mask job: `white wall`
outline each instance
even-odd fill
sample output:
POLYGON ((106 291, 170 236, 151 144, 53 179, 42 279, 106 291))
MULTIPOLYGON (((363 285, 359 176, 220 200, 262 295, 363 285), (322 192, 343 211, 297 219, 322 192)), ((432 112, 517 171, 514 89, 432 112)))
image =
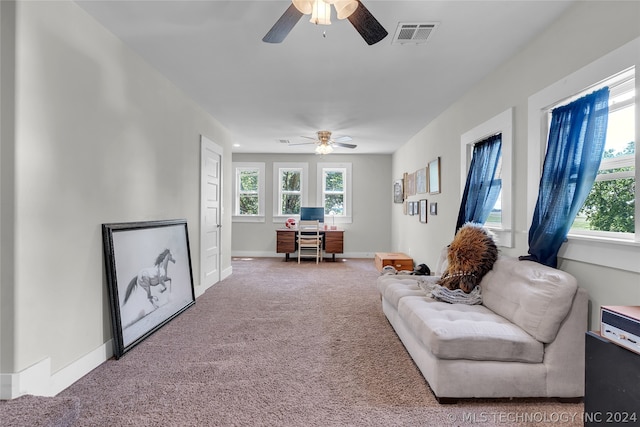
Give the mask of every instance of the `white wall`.
MULTIPOLYGON (((514 256, 527 254, 527 234, 529 226, 527 219, 527 128, 528 124, 527 105, 528 97, 601 57, 611 51, 640 36, 640 2, 579 2, 508 62, 501 65, 480 84, 454 104, 395 153, 393 159, 393 178, 401 178, 403 172, 412 172, 437 156, 442 156, 442 193, 428 198, 438 203, 438 216, 430 217, 427 225, 419 224, 403 214, 400 206, 393 206, 392 219, 394 249, 412 253, 414 257, 426 259, 429 265, 435 265, 440 249, 453 239, 460 200, 460 135, 514 106, 514 168, 515 248, 502 251, 514 256)), ((598 328, 599 306, 605 304, 640 305, 640 274, 572 261, 561 260, 560 267, 572 273, 589 292, 591 297, 591 329, 598 328)))
MULTIPOLYGON (((223 182, 231 183, 231 136, 223 127, 74 3, 69 1, 50 2, 18 2, 16 28, 15 139, 2 139, 2 154, 15 152, 15 184, 2 194, 2 210, 15 213, 15 221, 2 217, 3 230, 14 228, 15 248, 3 236, 1 253, 16 256, 13 265, 2 264, 2 296, 14 293, 13 319, 2 319, 2 352, 3 394, 9 386, 12 393, 35 392, 42 394, 64 386, 81 372, 67 369, 80 364, 79 371, 92 368, 78 361, 90 355, 94 364, 110 358, 111 327, 107 289, 105 281, 101 223, 183 218, 188 222, 194 280, 198 283, 199 272, 200 134, 205 135, 224 149, 223 182), (32 384, 19 385, 21 372, 30 378, 35 375, 32 384), (64 379, 54 375, 64 371, 64 379)), ((230 269, 231 238, 223 235, 221 270, 230 269)), ((230 215, 225 211, 222 226, 230 229, 230 215)), ((224 188, 223 201, 230 200, 230 188, 224 188)), ((3 300, 3 312, 8 302, 3 300)))
POLYGON ((362 155, 333 153, 325 156, 297 154, 274 155, 262 154, 233 154, 233 162, 265 162, 266 223, 253 223, 239 222, 233 223, 232 255, 242 256, 284 256, 276 254, 276 229, 284 227, 282 221, 273 222, 273 162, 309 162, 309 205, 316 205, 317 162, 352 162, 353 207, 353 222, 349 224, 337 224, 344 229, 344 257, 373 257, 375 252, 386 252, 391 250, 390 209, 392 202, 391 155, 362 155))

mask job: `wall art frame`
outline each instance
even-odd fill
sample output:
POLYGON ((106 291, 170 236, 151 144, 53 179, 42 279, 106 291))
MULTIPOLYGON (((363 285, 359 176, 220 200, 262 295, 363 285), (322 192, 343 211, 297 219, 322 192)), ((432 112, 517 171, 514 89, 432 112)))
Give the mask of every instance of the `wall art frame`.
POLYGON ((437 202, 434 202, 430 204, 430 214, 433 215, 437 215, 437 202))
POLYGON ((440 161, 440 157, 437 158, 429 162, 428 168, 429 170, 429 194, 439 194, 441 191, 441 183, 440 185, 441 178, 440 161))
POLYGON ((427 177, 428 167, 418 169, 415 173, 416 175, 416 194, 422 194, 427 193, 427 185, 428 181, 427 177))
POLYGON ((393 187, 393 191, 394 203, 403 203, 404 201, 404 187, 403 183, 404 181, 403 179, 399 179, 394 181, 393 187))
POLYGON ((405 186, 406 190, 405 192, 407 196, 412 196, 416 194, 416 174, 417 173, 414 172, 410 173, 406 173, 407 179, 405 182, 405 186))
POLYGON ((422 199, 419 202, 420 204, 419 208, 420 222, 423 223, 427 223, 427 199, 422 199))
POLYGON ((403 196, 405 201, 406 201, 409 195, 408 190, 409 177, 407 172, 404 172, 403 175, 403 196))
POLYGON ((134 347, 195 303, 195 296, 186 219, 102 224, 103 244, 107 285, 111 306, 114 356, 118 359, 134 347))

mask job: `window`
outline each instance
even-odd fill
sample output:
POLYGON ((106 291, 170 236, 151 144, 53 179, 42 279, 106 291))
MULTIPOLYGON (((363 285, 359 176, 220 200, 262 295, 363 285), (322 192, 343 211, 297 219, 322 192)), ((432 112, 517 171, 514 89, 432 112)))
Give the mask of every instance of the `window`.
POLYGON ((496 211, 500 213, 501 209, 498 200, 502 187, 501 172, 501 159, 502 133, 500 132, 480 141, 474 143, 472 156, 462 197, 456 225, 456 232, 467 222, 486 224, 491 214, 494 213, 493 222, 499 224, 501 220, 501 214, 495 215, 496 211))
POLYGON ((265 163, 233 163, 234 177, 233 187, 234 189, 234 197, 233 220, 237 222, 264 222, 265 174, 265 163))
POLYGON ((300 212, 300 207, 306 205, 307 199, 308 165, 305 163, 274 163, 274 222, 279 222, 291 216, 297 216, 300 212))
POLYGON ((493 231, 497 238, 498 246, 513 247, 512 214, 511 200, 512 188, 511 164, 512 154, 513 109, 509 109, 472 129, 461 136, 461 183, 460 198, 462 198, 472 157, 474 144, 498 133, 502 135, 502 152, 499 164, 494 178, 502 180, 502 188, 495 204, 486 222, 485 226, 493 231))
POLYGON ((346 212, 345 209, 345 179, 346 171, 343 169, 327 169, 329 168, 323 170, 322 184, 323 204, 325 210, 325 214, 344 216, 346 212))
MULTIPOLYGON (((634 75, 640 64, 640 37, 626 44, 533 95, 528 99, 528 144, 527 162, 529 167, 527 177, 527 205, 528 223, 530 224, 534 212, 547 139, 548 119, 547 111, 553 106, 566 103, 587 91, 593 91, 610 82, 613 77, 620 77, 633 70, 634 75)), ((572 230, 558 255, 562 258, 615 268, 628 271, 640 272, 640 266, 637 262, 640 252, 640 235, 637 231, 639 222, 638 213, 638 205, 634 200, 634 233, 591 230, 585 225, 582 230, 572 230)), ((611 161, 603 162, 596 183, 610 181, 603 176, 608 172, 615 172, 614 179, 625 178, 620 172, 633 176, 634 183, 638 178, 638 170, 635 166, 640 155, 636 149, 634 154, 623 159, 624 154, 611 161), (623 169, 632 167, 627 163, 632 157, 634 164, 633 169, 612 171, 612 169, 623 169)), ((618 106, 612 105, 610 118, 612 129, 616 129, 616 112, 625 110, 624 101, 616 91, 623 91, 624 85, 618 87, 614 84, 609 98, 621 102, 618 106)), ((631 126, 633 135, 638 135, 638 99, 636 95, 632 102, 634 110, 628 109, 626 114, 635 114, 635 122, 631 126)), ((638 187, 633 186, 633 199, 637 200, 638 187)), ((638 90, 638 78, 635 83, 627 85, 635 86, 635 94, 638 90)), ((605 151, 612 148, 611 141, 605 151)), ((621 150, 614 150, 613 155, 621 150)))
POLYGON ((352 167, 351 163, 318 163, 317 175, 318 189, 317 193, 318 197, 318 204, 324 207, 325 217, 325 222, 329 221, 341 223, 351 223, 351 173, 352 167))
POLYGON ((633 68, 604 81, 603 85, 609 86, 610 91, 608 124, 604 151, 597 177, 589 195, 571 228, 571 234, 599 234, 611 237, 625 237, 632 238, 635 231, 635 120, 635 74, 633 68))

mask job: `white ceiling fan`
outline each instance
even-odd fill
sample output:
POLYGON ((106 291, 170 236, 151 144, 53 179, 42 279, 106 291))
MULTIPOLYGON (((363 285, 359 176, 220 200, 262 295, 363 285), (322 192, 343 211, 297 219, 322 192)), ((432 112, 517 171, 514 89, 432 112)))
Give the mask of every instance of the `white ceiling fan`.
POLYGON ((269 43, 282 43, 287 36, 303 15, 311 15, 311 22, 317 25, 330 25, 331 5, 335 8, 338 19, 348 19, 368 45, 372 45, 384 39, 388 34, 386 30, 359 0, 292 0, 292 3, 264 37, 263 41, 269 43))
POLYGON ((348 144, 347 142, 353 139, 349 136, 338 136, 334 138, 331 137, 332 131, 322 130, 317 132, 317 138, 305 136, 301 137, 313 140, 313 142, 297 143, 291 143, 288 145, 302 145, 315 144, 317 145, 315 151, 318 154, 328 154, 333 152, 334 146, 353 149, 358 146, 354 144, 348 144))

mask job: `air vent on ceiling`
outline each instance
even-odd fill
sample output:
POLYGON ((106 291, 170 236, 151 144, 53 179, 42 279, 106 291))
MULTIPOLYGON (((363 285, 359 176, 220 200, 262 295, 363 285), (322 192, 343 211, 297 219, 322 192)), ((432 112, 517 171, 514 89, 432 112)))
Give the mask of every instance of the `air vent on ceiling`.
POLYGON ((285 144, 289 144, 290 142, 289 140, 283 139, 279 139, 279 142, 285 144))
POLYGON ((435 22, 426 22, 418 23, 414 22, 410 23, 403 23, 399 23, 392 41, 392 44, 422 44, 427 42, 439 24, 435 22))

